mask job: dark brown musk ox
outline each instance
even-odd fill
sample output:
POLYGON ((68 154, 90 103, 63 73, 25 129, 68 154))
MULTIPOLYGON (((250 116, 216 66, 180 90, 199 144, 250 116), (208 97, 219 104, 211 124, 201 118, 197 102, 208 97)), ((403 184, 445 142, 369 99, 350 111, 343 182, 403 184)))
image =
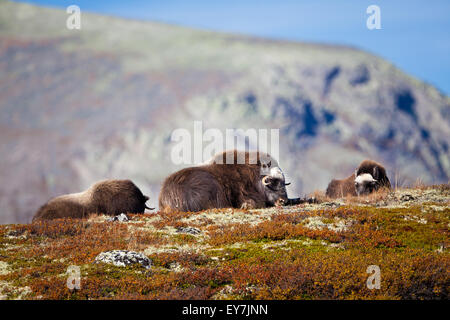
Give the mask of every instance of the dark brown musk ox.
POLYGON ((39 209, 33 218, 33 221, 42 220, 47 220, 61 218, 84 218, 93 213, 100 213, 108 215, 117 215, 121 213, 143 213, 146 209, 153 209, 146 206, 146 202, 149 198, 143 194, 139 188, 130 180, 105 180, 96 183, 83 192, 64 195, 56 197, 50 200, 39 209))
MULTIPOLYGON (((238 163, 255 164, 260 167, 260 173, 262 176, 267 175, 276 178, 285 179, 284 174, 279 165, 277 160, 269 154, 265 152, 253 150, 255 151, 228 150, 215 154, 210 160, 205 163, 210 164, 221 164, 230 162, 236 164, 238 163)), ((282 204, 288 206, 306 203, 317 203, 317 200, 313 197, 306 197, 302 198, 290 198, 282 204)), ((285 186, 289 185, 291 183, 285 183, 285 186)))
POLYGON ((335 198, 344 197, 348 195, 353 196, 367 195, 383 187, 390 189, 391 185, 386 173, 386 169, 379 163, 372 160, 363 160, 353 174, 347 178, 341 180, 333 179, 329 184, 326 191, 326 197, 335 198))
MULTIPOLYGON (((222 164, 233 165, 246 164, 256 166, 260 169, 260 176, 270 176, 274 178, 282 179, 284 182, 285 177, 283 172, 279 166, 278 161, 269 154, 264 152, 258 151, 227 150, 216 154, 205 164, 222 164)), ((289 185, 291 183, 285 183, 285 186, 289 185)))
POLYGON ((174 173, 165 179, 159 197, 159 206, 161 210, 166 211, 174 210, 188 212, 192 212, 215 208, 263 208, 284 203, 288 201, 285 185, 284 176, 277 176, 261 175, 261 167, 257 164, 217 164, 216 163, 194 167, 186 168, 174 173))

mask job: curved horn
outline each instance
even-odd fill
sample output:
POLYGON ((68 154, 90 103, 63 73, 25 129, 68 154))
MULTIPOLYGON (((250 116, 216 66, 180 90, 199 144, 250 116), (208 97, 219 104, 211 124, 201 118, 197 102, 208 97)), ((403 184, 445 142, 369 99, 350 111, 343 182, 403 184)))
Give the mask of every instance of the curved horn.
POLYGON ((292 184, 289 182, 290 183, 285 183, 285 186, 292 184))
POLYGON ((266 180, 270 180, 270 177, 268 176, 264 176, 262 180, 263 185, 269 185, 270 183, 271 182, 266 180))

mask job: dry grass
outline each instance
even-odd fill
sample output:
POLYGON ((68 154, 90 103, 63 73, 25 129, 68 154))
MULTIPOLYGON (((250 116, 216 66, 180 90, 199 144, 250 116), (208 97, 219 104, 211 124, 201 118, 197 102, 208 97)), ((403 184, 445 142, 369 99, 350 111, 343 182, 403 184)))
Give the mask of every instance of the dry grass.
POLYGON ((347 196, 345 202, 349 204, 375 204, 380 202, 381 201, 386 200, 391 192, 392 191, 387 188, 380 188, 380 189, 367 195, 359 196, 347 196))
POLYGON ((0 259, 9 271, 0 273, 1 292, 6 298, 51 299, 216 299, 393 299, 448 299, 450 272, 449 236, 450 216, 448 184, 434 187, 402 190, 406 193, 439 196, 439 200, 408 201, 397 206, 379 207, 379 203, 402 195, 382 190, 365 198, 345 198, 346 205, 335 208, 319 204, 308 204, 282 209, 246 211, 215 210, 196 213, 159 213, 155 215, 131 215, 131 221, 126 223, 104 222, 104 216, 93 216, 85 220, 66 219, 22 225, 0 226, 0 259), (135 266, 123 268, 110 265, 91 263, 100 252, 114 249, 134 250, 147 253, 154 263, 149 271, 135 266), (66 267, 76 264, 82 269, 81 290, 72 291, 66 287, 66 267), (380 265, 382 281, 380 290, 369 290, 366 285, 368 265, 380 265), (197 236, 172 232, 178 226, 194 226, 202 232, 197 236), (219 223, 214 219, 222 219, 227 213, 243 220, 224 220, 219 223))

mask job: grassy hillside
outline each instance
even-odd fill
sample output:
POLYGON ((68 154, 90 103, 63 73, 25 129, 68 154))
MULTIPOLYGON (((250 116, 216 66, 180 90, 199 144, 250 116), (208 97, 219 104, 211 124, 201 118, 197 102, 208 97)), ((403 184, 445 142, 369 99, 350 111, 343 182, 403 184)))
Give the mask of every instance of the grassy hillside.
MULTIPOLYGON (((173 165, 169 155, 174 144, 169 137, 176 128, 184 128, 193 132, 193 120, 203 120, 203 129, 214 128, 224 131, 233 128, 280 129, 280 165, 292 183, 287 190, 292 198, 325 187, 332 178, 348 176, 363 159, 372 158, 386 165, 391 180, 402 186, 420 179, 426 183, 448 183, 450 176, 450 150, 448 140, 450 133, 450 100, 432 87, 405 74, 380 57, 349 47, 279 41, 199 30, 151 22, 127 20, 82 12, 82 30, 66 30, 66 11, 0 0, 0 180, 9 182, 0 185, 0 223, 28 223, 36 209, 50 198, 64 193, 79 192, 98 180, 109 178, 131 178, 150 198, 154 207, 162 179, 182 166, 173 165)), ((255 148, 257 141, 249 141, 249 148, 255 148)))
POLYGON ((226 209, 205 211, 196 213, 176 213, 144 215, 132 215, 129 222, 107 222, 105 216, 92 216, 86 220, 64 220, 21 225, 0 225, 0 297, 6 299, 325 299, 449 299, 450 259, 449 249, 450 205, 450 185, 443 185, 377 193, 368 197, 340 199, 332 202, 322 199, 320 203, 250 211, 226 209), (130 250, 142 253, 152 260, 152 266, 147 270, 138 264, 123 267, 94 262, 97 255, 108 250, 130 250), (68 290, 66 270, 71 264, 81 267, 81 286, 79 290, 68 290), (381 289, 367 289, 366 282, 369 275, 366 271, 369 265, 379 265, 381 273, 381 289))

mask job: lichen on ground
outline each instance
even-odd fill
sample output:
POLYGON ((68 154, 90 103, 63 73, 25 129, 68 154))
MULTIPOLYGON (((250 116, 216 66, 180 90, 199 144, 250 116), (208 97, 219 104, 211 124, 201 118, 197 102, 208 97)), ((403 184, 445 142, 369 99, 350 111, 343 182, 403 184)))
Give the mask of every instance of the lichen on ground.
POLYGON ((128 222, 107 222, 105 216, 99 215, 83 220, 60 220, 34 223, 27 225, 0 225, 0 299, 7 299, 442 299, 449 299, 450 268, 449 239, 450 217, 450 186, 443 185, 382 192, 365 197, 340 199, 320 199, 319 203, 255 210, 217 209, 194 213, 173 212, 144 215, 131 215, 128 222), (126 250, 140 252, 152 260, 152 268, 146 269, 137 264, 122 267, 94 262, 99 253, 112 250, 126 250), (381 273, 381 289, 369 289, 366 284, 368 276, 367 267, 371 265, 379 265, 381 273), (79 266, 81 271, 80 290, 67 288, 68 266, 79 266))

